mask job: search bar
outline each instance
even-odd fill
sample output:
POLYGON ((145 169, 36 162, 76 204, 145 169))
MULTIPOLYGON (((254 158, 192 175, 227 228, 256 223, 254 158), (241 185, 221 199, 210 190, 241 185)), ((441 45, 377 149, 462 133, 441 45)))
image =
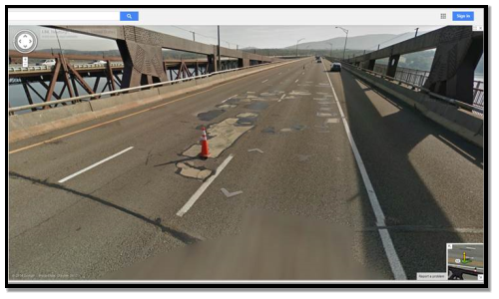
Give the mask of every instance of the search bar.
POLYGON ((16 12, 8 12, 8 20, 11 21, 120 21, 120 12, 110 12, 76 11, 45 11, 36 12, 32 11, 26 12, 14 11, 16 12))

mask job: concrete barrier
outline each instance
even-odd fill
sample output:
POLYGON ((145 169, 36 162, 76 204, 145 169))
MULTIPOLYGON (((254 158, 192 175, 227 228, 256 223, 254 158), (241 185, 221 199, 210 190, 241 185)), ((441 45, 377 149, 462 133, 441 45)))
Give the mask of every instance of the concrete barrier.
POLYGON ((483 148, 483 119, 467 111, 461 109, 453 105, 432 97, 428 94, 414 91, 386 80, 366 73, 350 66, 344 64, 343 69, 348 71, 374 87, 400 100, 413 107, 425 115, 425 116, 457 134, 476 145, 483 148))
POLYGON ((263 71, 286 65, 299 61, 295 60, 274 64, 270 64, 259 67, 243 70, 220 74, 215 76, 158 87, 140 91, 122 94, 112 97, 97 99, 87 102, 83 102, 60 107, 22 114, 14 115, 9 117, 9 143, 16 142, 21 140, 92 120, 101 117, 121 112, 184 94, 220 84, 228 81, 237 79, 263 71))

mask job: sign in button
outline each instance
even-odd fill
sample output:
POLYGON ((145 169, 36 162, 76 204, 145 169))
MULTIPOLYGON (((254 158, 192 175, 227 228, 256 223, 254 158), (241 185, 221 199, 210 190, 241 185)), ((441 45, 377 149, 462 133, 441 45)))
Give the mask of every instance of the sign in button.
POLYGON ((458 11, 454 11, 452 14, 453 18, 453 21, 474 21, 474 12, 458 11))

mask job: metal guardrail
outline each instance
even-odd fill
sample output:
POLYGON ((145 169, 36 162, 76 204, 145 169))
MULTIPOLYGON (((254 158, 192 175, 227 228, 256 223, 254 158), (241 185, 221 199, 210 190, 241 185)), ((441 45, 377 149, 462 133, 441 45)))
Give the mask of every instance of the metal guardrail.
MULTIPOLYGON (((397 68, 395 75, 395 78, 404 82, 404 83, 408 83, 413 84, 417 86, 423 86, 428 78, 430 73, 427 71, 416 70, 416 69, 405 68, 397 68)), ((473 112, 480 114, 479 110, 483 111, 484 105, 484 90, 482 86, 484 83, 481 81, 474 80, 473 107, 473 112)), ((374 72, 385 74, 386 73, 387 65, 376 65, 374 68, 374 72)))
POLYGON ((33 108, 44 107, 62 103, 72 102, 79 101, 86 99, 91 100, 94 98, 99 98, 103 96, 112 95, 118 95, 124 93, 157 87, 175 84, 183 82, 205 78, 221 74, 260 67, 265 65, 285 63, 290 61, 281 61, 283 62, 268 63, 262 64, 246 67, 220 71, 202 75, 176 80, 162 82, 117 90, 100 93, 84 95, 75 97, 58 100, 47 102, 21 106, 9 108, 8 111, 9 115, 11 115, 15 112, 25 110, 30 110, 33 108))
MULTIPOLYGON (((23 72, 44 71, 52 71, 55 67, 56 66, 48 65, 40 65, 40 66, 18 67, 10 67, 8 68, 8 72, 23 72)), ((97 68, 101 69, 106 67, 106 64, 77 64, 72 66, 76 69, 97 69, 97 68)), ((111 67, 123 67, 123 63, 111 63, 111 67)))
POLYGON ((423 92, 433 97, 448 103, 465 109, 469 111, 474 111, 478 110, 479 114, 483 116, 483 106, 479 107, 462 102, 455 99, 449 98, 435 93, 421 86, 407 82, 403 81, 399 79, 384 75, 384 74, 365 69, 351 65, 349 66, 369 74, 386 80, 398 82, 398 85, 404 84, 409 86, 413 89, 418 89, 423 92))

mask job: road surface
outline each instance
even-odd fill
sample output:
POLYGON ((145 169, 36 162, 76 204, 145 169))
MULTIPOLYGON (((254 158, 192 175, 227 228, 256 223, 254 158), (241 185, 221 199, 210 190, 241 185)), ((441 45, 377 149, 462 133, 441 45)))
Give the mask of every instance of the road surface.
MULTIPOLYGON (((483 210, 484 186, 483 155, 481 149, 425 118, 409 107, 374 90, 345 70, 340 73, 324 72, 331 64, 308 59, 229 82, 191 94, 184 95, 151 105, 10 145, 9 166, 9 278, 14 279, 96 279, 161 253, 170 252, 191 244, 238 234, 244 214, 254 210, 268 211, 275 214, 322 221, 335 228, 351 230, 351 252, 357 262, 382 279, 404 278, 415 279, 417 272, 444 272, 446 265, 446 243, 483 242, 483 210), (220 155, 205 161, 190 157, 201 135, 200 125, 207 125, 212 152, 220 155)), ((329 252, 329 246, 316 246, 315 250, 329 252)))

